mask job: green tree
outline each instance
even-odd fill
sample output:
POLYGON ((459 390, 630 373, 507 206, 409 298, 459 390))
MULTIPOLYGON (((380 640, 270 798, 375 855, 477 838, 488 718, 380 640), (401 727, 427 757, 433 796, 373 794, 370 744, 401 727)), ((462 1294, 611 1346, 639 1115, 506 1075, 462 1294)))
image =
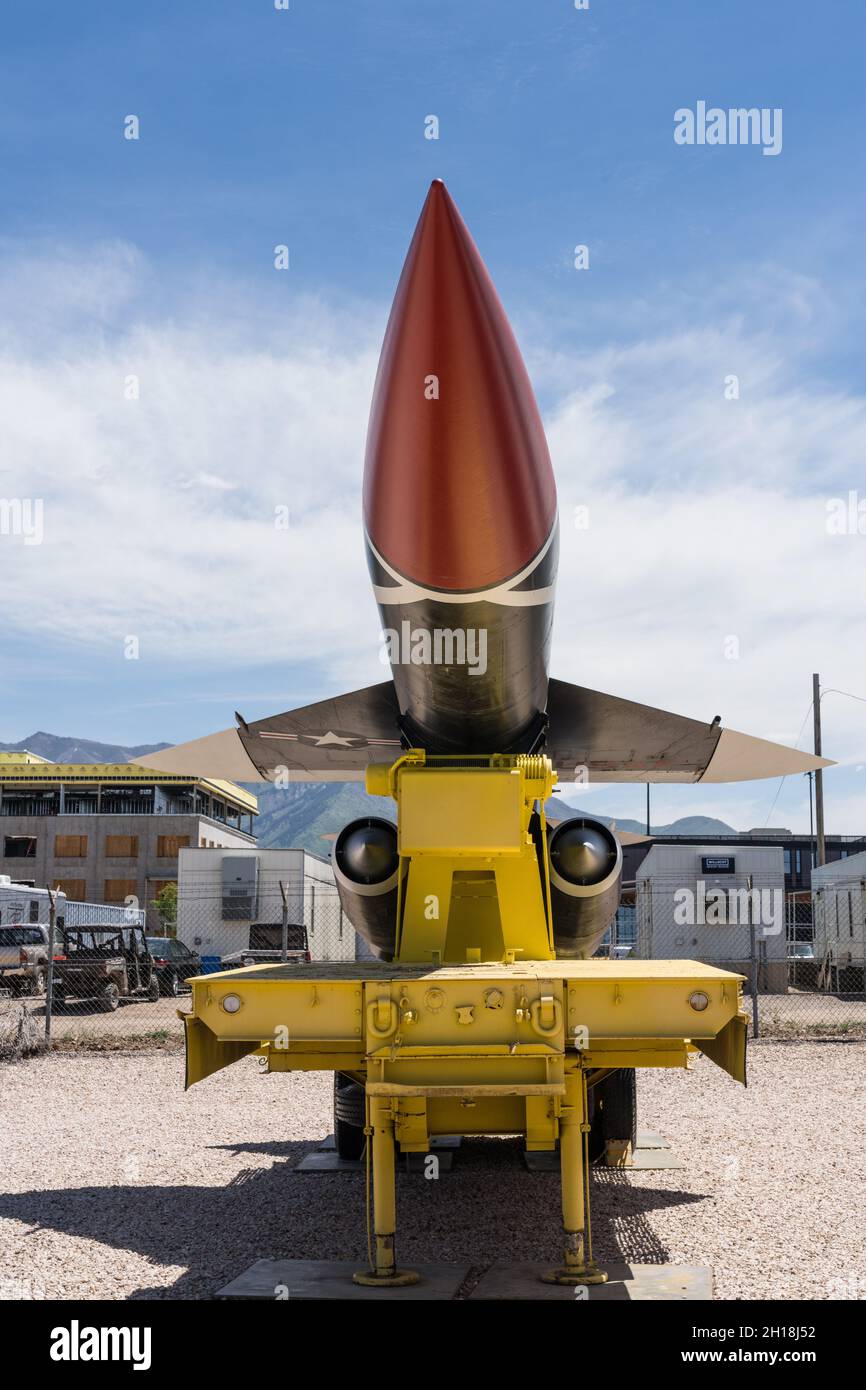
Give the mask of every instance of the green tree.
POLYGON ((161 928, 164 934, 172 937, 176 936, 177 921, 177 884, 173 882, 164 885, 151 904, 158 913, 161 928))

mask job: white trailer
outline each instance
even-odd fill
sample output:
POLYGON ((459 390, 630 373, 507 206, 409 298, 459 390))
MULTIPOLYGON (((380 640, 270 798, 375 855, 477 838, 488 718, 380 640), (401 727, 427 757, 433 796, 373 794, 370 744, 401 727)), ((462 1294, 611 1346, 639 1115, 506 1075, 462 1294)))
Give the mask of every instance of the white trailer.
POLYGON ((813 869, 811 877, 815 960, 819 973, 819 983, 826 988, 866 990, 866 851, 813 869))
MULTIPOLYGON (((0 875, 0 926, 49 924, 50 901, 48 890, 13 880, 9 875, 0 875)), ((55 894, 58 925, 62 925, 61 919, 65 916, 67 901, 65 894, 59 890, 55 894)))
POLYGON ((741 842, 731 845, 653 845, 636 873, 637 948, 634 955, 643 959, 694 959, 749 976, 753 958, 758 972, 758 989, 779 994, 787 991, 787 962, 783 847, 744 846, 741 842))

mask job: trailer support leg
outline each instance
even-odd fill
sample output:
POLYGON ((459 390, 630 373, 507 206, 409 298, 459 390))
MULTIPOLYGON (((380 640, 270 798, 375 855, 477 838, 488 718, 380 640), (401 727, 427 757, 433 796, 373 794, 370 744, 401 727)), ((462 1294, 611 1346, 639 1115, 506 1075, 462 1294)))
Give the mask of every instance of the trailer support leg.
POLYGON ((562 1202, 564 1233, 564 1265, 543 1275, 544 1282, 572 1285, 605 1283, 608 1276, 597 1267, 592 1257, 591 1232, 589 1217, 588 1113, 586 1079, 583 1068, 566 1072, 566 1093, 560 1116, 560 1147, 562 1202))
POLYGON ((394 1118, 391 1098, 374 1096, 369 1101, 368 1147, 372 1142, 372 1168, 375 1252, 371 1269, 360 1271, 353 1275, 353 1282, 370 1287, 394 1287, 417 1283, 419 1276, 416 1272, 396 1269, 395 1238, 396 1214, 394 1118))

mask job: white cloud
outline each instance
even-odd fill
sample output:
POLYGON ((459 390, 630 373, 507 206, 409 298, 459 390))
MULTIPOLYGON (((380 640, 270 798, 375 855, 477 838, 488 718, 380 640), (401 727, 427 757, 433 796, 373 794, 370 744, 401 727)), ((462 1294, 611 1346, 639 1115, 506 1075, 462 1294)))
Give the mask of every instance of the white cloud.
MULTIPOLYGON (((359 521, 364 436, 385 306, 348 305, 340 312, 319 301, 265 303, 241 287, 199 281, 168 311, 171 295, 133 248, 110 245, 83 262, 10 264, 0 285, 7 323, 0 345, 0 495, 45 498, 45 545, 26 548, 2 538, 5 640, 17 630, 74 637, 84 647, 105 648, 133 632, 157 658, 212 663, 225 685, 254 665, 314 666, 333 689, 380 679, 376 613, 369 593, 359 521), (140 400, 124 399, 124 379, 133 372, 140 381, 140 400), (290 527, 277 530, 274 509, 288 507, 290 527)), ((554 673, 589 685, 770 737, 800 729, 815 668, 831 686, 866 694, 866 536, 828 536, 826 499, 866 485, 866 400, 829 386, 803 364, 816 347, 812 288, 797 287, 796 304, 779 336, 761 327, 758 302, 751 335, 736 321, 695 325, 586 355, 536 340, 527 355, 545 400, 563 523, 554 673), (740 400, 724 400, 725 376, 739 376, 740 400), (573 510, 589 506, 589 529, 574 529, 573 510), (725 641, 739 641, 739 659, 725 659, 725 641)), ((846 759, 864 759, 863 707, 839 698, 826 711, 826 747, 846 759)))

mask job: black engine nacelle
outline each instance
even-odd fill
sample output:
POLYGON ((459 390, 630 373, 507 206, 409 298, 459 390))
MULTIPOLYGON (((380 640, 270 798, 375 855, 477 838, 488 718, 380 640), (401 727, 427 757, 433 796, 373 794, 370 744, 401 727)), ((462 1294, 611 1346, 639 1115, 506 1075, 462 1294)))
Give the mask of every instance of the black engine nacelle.
POLYGON ((575 817, 548 829, 548 848, 555 951, 558 957, 569 959, 587 958, 592 955, 611 923, 619 906, 622 874, 622 849, 616 837, 604 824, 588 817, 575 817))
POLYGON ((339 834, 332 849, 332 863, 342 908, 352 925, 379 959, 392 960, 395 948, 399 861, 396 826, 391 821, 375 817, 365 817, 349 823, 339 834))

